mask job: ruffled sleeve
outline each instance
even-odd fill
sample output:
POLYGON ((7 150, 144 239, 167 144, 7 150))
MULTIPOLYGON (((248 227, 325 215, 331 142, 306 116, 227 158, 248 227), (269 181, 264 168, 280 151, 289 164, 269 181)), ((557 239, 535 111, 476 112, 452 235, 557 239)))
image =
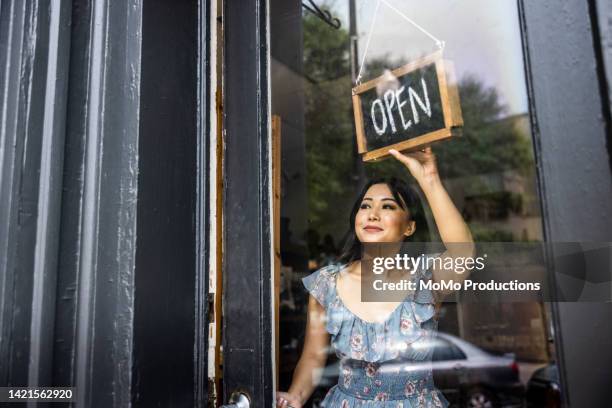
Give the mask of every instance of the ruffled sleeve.
POLYGON ((329 304, 333 299, 335 292, 335 274, 337 271, 337 265, 329 265, 318 270, 303 278, 302 281, 307 291, 327 310, 329 304))
POLYGON ((435 299, 432 290, 424 288, 420 283, 429 281, 433 279, 433 275, 432 271, 433 267, 433 260, 441 255, 441 253, 425 254, 423 266, 420 268, 418 280, 422 281, 417 284, 417 289, 415 292, 411 303, 413 315, 415 322, 417 323, 421 330, 428 331, 437 330, 437 323, 434 318, 435 314, 435 299))
POLYGON ((332 335, 332 345, 338 345, 334 342, 341 327, 346 319, 350 317, 345 314, 345 309, 342 302, 336 292, 336 282, 337 274, 343 269, 344 265, 338 264, 332 264, 318 270, 303 278, 302 281, 306 289, 325 309, 325 323, 326 331, 332 335))

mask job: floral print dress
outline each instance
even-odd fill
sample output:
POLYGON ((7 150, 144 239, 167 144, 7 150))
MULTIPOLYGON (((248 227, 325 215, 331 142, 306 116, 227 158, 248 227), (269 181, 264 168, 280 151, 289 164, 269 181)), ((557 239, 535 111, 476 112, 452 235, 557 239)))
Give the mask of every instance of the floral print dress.
MULTIPOLYGON (((449 403, 440 391, 435 388, 432 377, 431 362, 432 348, 427 346, 428 341, 437 329, 433 294, 427 290, 416 291, 397 307, 384 322, 366 322, 352 313, 343 303, 336 290, 337 277, 345 265, 333 264, 318 270, 301 279, 308 292, 326 309, 326 330, 331 334, 331 344, 340 360, 339 383, 330 389, 322 403, 324 408, 346 408, 365 407, 388 408, 409 408, 448 407, 449 403)), ((415 276, 420 279, 431 279, 431 271, 420 271, 415 276)))

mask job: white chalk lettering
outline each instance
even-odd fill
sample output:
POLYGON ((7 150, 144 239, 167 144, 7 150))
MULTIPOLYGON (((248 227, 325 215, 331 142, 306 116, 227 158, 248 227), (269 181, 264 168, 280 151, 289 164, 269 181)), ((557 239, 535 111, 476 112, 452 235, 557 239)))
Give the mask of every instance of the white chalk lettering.
POLYGON ((371 119, 375 130, 378 135, 381 135, 385 133, 387 126, 387 121, 382 102, 378 98, 371 104, 371 119), (377 105, 382 116, 382 124, 380 127, 378 124, 375 117, 375 108, 377 105))
POLYGON ((403 91, 404 93, 405 87, 406 86, 402 86, 400 89, 395 92, 395 96, 397 105, 397 108, 399 112, 402 123, 403 129, 405 130, 409 128, 412 124, 411 120, 406 121, 403 112, 402 108, 407 102, 401 100, 401 95, 403 91))
POLYGON ((414 101, 416 101, 422 110, 426 113, 430 119, 432 115, 430 102, 428 96, 427 87, 424 78, 421 78, 421 80, 425 102, 421 99, 417 93, 410 86, 408 90, 410 102, 413 114, 413 117, 415 124, 419 124, 419 115, 416 107, 414 101))
POLYGON ((422 119, 422 113, 426 114, 430 119, 432 116, 432 111, 431 104, 428 93, 427 84, 424 78, 421 79, 422 94, 410 86, 403 86, 396 90, 389 89, 380 97, 374 100, 371 105, 371 119, 375 132, 379 135, 383 135, 387 130, 388 123, 392 133, 396 133, 398 129, 395 122, 394 114, 399 116, 401 120, 401 124, 404 131, 419 123, 422 119), (407 117, 403 107, 409 103, 412 118, 407 117), (407 90, 408 94, 408 99, 402 99, 402 94, 407 90))
POLYGON ((394 107, 395 101, 395 92, 390 89, 386 91, 384 95, 384 99, 387 110, 388 117, 390 125, 391 125, 392 133, 396 133, 397 131, 394 120, 392 110, 393 105, 394 107))

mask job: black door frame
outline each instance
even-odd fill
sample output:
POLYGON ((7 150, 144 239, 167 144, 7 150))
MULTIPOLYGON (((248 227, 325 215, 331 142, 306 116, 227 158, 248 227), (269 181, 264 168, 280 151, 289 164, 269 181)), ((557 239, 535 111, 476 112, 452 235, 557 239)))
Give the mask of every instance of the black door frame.
POLYGON ((224 1, 224 70, 224 145, 223 244, 223 391, 225 402, 231 393, 238 390, 245 390, 251 398, 251 407, 271 407, 273 403, 273 302, 271 281, 272 251, 270 128, 268 14, 266 0, 241 1, 224 1))

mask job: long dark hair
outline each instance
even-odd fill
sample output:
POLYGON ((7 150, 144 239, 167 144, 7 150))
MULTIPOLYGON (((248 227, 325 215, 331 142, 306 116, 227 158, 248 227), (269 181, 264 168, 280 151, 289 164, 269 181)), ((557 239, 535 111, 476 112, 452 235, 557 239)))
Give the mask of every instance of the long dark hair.
MULTIPOLYGON (((349 218, 349 228, 345 236, 343 248, 338 260, 341 264, 350 263, 361 258, 361 243, 355 233, 355 221, 356 215, 360 208, 363 199, 368 190, 372 185, 379 184, 386 184, 400 207, 408 212, 411 220, 415 221, 418 227, 426 227, 424 211, 417 193, 406 183, 398 178, 392 177, 388 178, 384 177, 371 180, 365 185, 357 197, 352 208, 349 218)), ((404 238, 404 242, 414 240, 414 234, 404 238)))

